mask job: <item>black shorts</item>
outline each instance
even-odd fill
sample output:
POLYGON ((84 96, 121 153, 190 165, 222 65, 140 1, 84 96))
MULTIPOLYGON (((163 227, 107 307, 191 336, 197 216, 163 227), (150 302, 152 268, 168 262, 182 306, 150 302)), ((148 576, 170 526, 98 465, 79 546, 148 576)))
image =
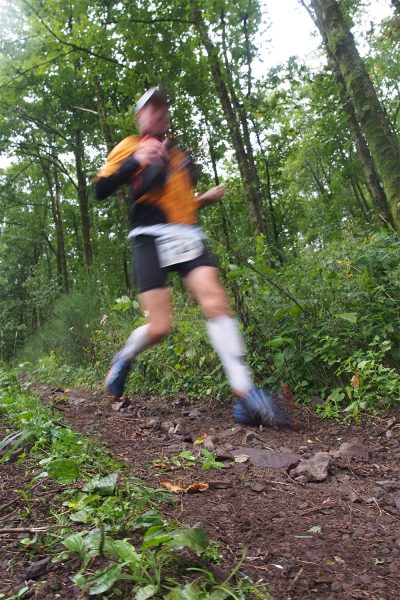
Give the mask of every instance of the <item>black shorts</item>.
POLYGON ((153 289, 166 287, 169 272, 177 272, 183 278, 189 274, 194 269, 201 266, 208 266, 217 267, 216 261, 209 250, 205 247, 203 253, 195 259, 173 265, 166 267, 161 267, 160 264, 154 236, 146 235, 140 235, 133 238, 134 258, 134 272, 135 280, 140 292, 148 291, 153 289))

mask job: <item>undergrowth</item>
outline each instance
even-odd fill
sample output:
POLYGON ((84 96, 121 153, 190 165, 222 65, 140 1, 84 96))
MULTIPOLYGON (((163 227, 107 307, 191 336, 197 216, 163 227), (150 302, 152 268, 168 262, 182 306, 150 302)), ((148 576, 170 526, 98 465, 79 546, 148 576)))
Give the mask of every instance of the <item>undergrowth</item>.
MULTIPOLYGON (((217 544, 209 540, 204 530, 199 527, 190 527, 163 518, 160 509, 171 498, 164 490, 151 488, 127 472, 126 466, 114 460, 100 447, 75 432, 64 423, 61 415, 46 406, 25 386, 21 387, 12 374, 0 369, 0 413, 7 418, 11 431, 0 443, 1 461, 9 460, 17 449, 23 450, 18 457, 18 462, 32 461, 37 467, 34 481, 51 478, 63 486, 58 496, 52 498, 52 516, 58 527, 42 532, 38 531, 21 541, 30 553, 37 547, 51 556, 53 563, 64 562, 73 556, 79 557, 80 566, 73 578, 74 584, 86 595, 112 599, 122 597, 127 593, 137 600, 156 599, 180 600, 270 598, 267 591, 257 588, 247 577, 238 575, 240 563, 225 581, 218 582, 209 567, 212 561, 218 561, 220 556, 217 544)), ((37 584, 31 584, 7 599, 19 598, 26 591, 33 590, 37 584)), ((29 488, 25 495, 29 500, 29 488)))
MULTIPOLYGON (((293 259, 276 270, 268 264, 268 251, 262 235, 258 238, 254 255, 246 261, 227 255, 217 243, 214 249, 220 258, 221 272, 243 326, 248 349, 248 360, 254 372, 256 384, 276 391, 283 383, 290 388, 297 402, 307 402, 314 396, 320 398, 320 416, 357 418, 361 410, 381 410, 394 405, 400 401, 400 376, 398 367, 400 355, 400 242, 396 234, 376 233, 361 238, 345 233, 342 238, 325 245, 312 243, 301 249, 293 259)), ((21 356, 22 363, 28 358, 35 376, 52 383, 90 387, 101 386, 113 355, 123 344, 132 330, 145 321, 137 301, 130 296, 103 291, 99 283, 98 294, 92 288, 71 293, 68 301, 60 299, 57 308, 58 321, 39 334, 45 337, 47 351, 43 354, 33 338, 21 356), (85 297, 94 295, 98 299, 85 302, 85 297)), ((176 316, 173 331, 165 341, 139 356, 128 379, 127 392, 166 395, 171 396, 182 392, 193 398, 216 397, 229 398, 230 392, 217 357, 208 340, 203 317, 176 281, 173 296, 176 316)))

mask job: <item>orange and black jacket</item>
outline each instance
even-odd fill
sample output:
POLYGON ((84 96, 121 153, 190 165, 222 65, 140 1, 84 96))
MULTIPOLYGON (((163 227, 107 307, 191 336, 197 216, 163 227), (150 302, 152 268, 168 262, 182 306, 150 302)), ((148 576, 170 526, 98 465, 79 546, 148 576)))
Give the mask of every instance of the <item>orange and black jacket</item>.
POLYGON ((185 151, 170 143, 167 147, 168 159, 164 164, 158 163, 154 165, 141 165, 135 159, 133 154, 145 140, 139 137, 129 136, 114 148, 110 153, 104 166, 98 171, 95 183, 96 197, 101 200, 113 193, 119 186, 128 184, 130 188, 128 203, 128 218, 130 230, 138 226, 146 226, 170 223, 174 225, 178 223, 192 225, 197 223, 197 211, 198 205, 194 195, 193 189, 195 181, 193 163, 190 157, 185 151))

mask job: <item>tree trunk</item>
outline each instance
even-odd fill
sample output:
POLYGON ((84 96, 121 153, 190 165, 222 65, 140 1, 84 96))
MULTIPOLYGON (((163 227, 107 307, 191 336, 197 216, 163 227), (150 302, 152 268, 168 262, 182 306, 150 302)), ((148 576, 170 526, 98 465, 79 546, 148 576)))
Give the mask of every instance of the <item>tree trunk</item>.
POLYGON ((67 264, 65 249, 65 244, 62 221, 61 214, 61 192, 58 169, 54 163, 53 165, 53 175, 55 186, 55 193, 54 197, 55 203, 55 210, 57 217, 57 221, 58 225, 57 230, 57 254, 59 257, 62 282, 62 286, 65 293, 69 292, 69 286, 67 264))
POLYGON ((255 120, 253 120, 253 128, 255 133, 265 172, 265 187, 267 199, 269 210, 269 214, 271 221, 272 229, 274 237, 275 245, 281 253, 281 248, 279 240, 279 236, 277 224, 275 216, 275 210, 273 204, 271 184, 271 179, 268 158, 265 152, 261 141, 260 132, 257 124, 255 120))
MULTIPOLYGON (((236 92, 232 71, 228 58, 228 52, 226 40, 224 11, 222 12, 221 19, 223 34, 222 39, 225 70, 227 86, 230 95, 232 106, 236 114, 236 118, 241 130, 241 137, 243 141, 247 163, 247 169, 249 173, 249 180, 253 188, 253 194, 260 209, 260 217, 262 221, 261 231, 267 235, 267 241, 271 246, 274 242, 273 235, 266 218, 261 191, 261 186, 251 141, 247 115, 245 109, 236 92)), ((248 80, 248 89, 250 90, 250 83, 248 80)))
MULTIPOLYGON (((104 93, 99 76, 95 74, 93 78, 95 85, 99 119, 101 131, 102 131, 104 139, 106 143, 108 153, 110 153, 114 146, 111 131, 108 125, 107 116, 107 112, 104 93)), ((128 202, 127 195, 122 187, 120 187, 115 191, 120 207, 125 207, 128 202)), ((128 222, 128 216, 125 210, 125 221, 128 222)))
POLYGON ((245 194, 249 204, 250 217, 257 232, 261 232, 267 235, 262 207, 259 196, 256 189, 255 183, 252 179, 248 164, 246 151, 237 116, 233 107, 224 78, 217 50, 208 34, 207 28, 196 0, 189 0, 191 6, 193 11, 193 17, 195 26, 201 41, 206 50, 212 76, 222 107, 228 126, 236 156, 245 194))
MULTIPOLYGON (((46 179, 51 201, 51 210, 56 233, 56 239, 57 243, 55 253, 57 269, 57 273, 60 285, 65 293, 68 293, 69 289, 68 270, 65 250, 65 246, 60 199, 60 188, 58 174, 56 165, 53 163, 52 167, 53 173, 51 173, 51 166, 39 156, 40 162, 45 179, 46 179)), ((46 236, 46 240, 51 250, 54 252, 50 241, 46 236)), ((54 150, 51 149, 52 156, 54 156, 54 150)))
POLYGON ((391 2, 393 6, 395 13, 398 16, 400 16, 400 0, 391 0, 391 2))
POLYGON ((379 178, 367 144, 357 119, 353 103, 346 89, 346 85, 338 63, 330 49, 326 32, 318 18, 313 15, 306 4, 302 2, 321 34, 327 54, 332 66, 332 70, 339 90, 342 108, 347 117, 347 125, 356 145, 357 155, 360 161, 368 192, 375 210, 385 226, 393 228, 397 228, 396 223, 391 211, 388 200, 379 178))
POLYGON ((84 168, 84 152, 82 138, 82 133, 80 129, 75 129, 75 141, 74 152, 77 178, 78 188, 78 200, 80 209, 81 221, 81 227, 83 242, 84 260, 86 267, 90 267, 93 262, 93 251, 91 237, 91 222, 89 204, 89 197, 86 179, 86 174, 84 168))
POLYGON ((400 147, 390 128, 390 124, 380 103, 370 78, 357 50, 353 37, 336 0, 310 0, 318 20, 326 38, 329 49, 338 65, 348 93, 352 101, 358 121, 365 136, 372 157, 383 184, 384 189, 389 200, 393 221, 398 222, 400 202, 400 147))

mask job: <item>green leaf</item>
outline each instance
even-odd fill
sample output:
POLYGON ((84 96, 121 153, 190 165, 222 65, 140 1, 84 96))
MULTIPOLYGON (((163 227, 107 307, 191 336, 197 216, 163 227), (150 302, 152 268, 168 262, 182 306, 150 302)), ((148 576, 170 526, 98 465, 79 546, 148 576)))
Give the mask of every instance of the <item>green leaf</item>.
POLYGON ((168 542, 171 538, 171 534, 165 530, 163 526, 153 526, 148 529, 144 536, 142 548, 143 551, 149 548, 149 547, 158 546, 166 542, 168 542))
POLYGON ((82 489, 86 492, 98 492, 102 496, 109 496, 114 495, 116 490, 118 475, 117 473, 113 473, 109 475, 104 477, 97 475, 86 484, 82 489))
POLYGON ((135 600, 146 600, 154 596, 157 591, 158 591, 158 587, 154 585, 150 584, 141 589, 137 592, 135 596, 135 600))
POLYGON ((75 521, 73 522, 87 523, 89 519, 90 515, 90 511, 86 510, 81 510, 76 512, 69 515, 70 520, 75 521))
POLYGON ((50 462, 47 466, 47 471, 49 475, 58 482, 63 484, 72 482, 78 478, 80 474, 79 464, 74 459, 55 459, 50 462))
POLYGON ((189 528, 185 529, 180 529, 172 532, 170 542, 169 540, 168 545, 175 549, 190 548, 199 556, 206 550, 209 544, 209 540, 205 531, 200 528, 189 528))
POLYGON ((119 540, 114 540, 107 536, 105 543, 105 552, 111 554, 122 561, 131 565, 135 565, 139 564, 142 559, 141 555, 136 551, 134 547, 127 539, 119 540))
POLYGON ((30 439, 34 437, 34 432, 30 430, 23 430, 10 434, 3 439, 0 443, 0 451, 4 449, 5 447, 10 446, 9 450, 5 454, 1 459, 0 463, 1 462, 5 461, 13 451, 30 439))
POLYGON ((127 565, 118 563, 112 565, 103 571, 96 573, 93 577, 87 578, 83 578, 81 574, 79 574, 72 578, 73 580, 78 586, 86 588, 89 595, 94 595, 103 593, 111 589, 115 582, 121 578, 123 568, 127 565))
POLYGON ((163 526, 165 523, 161 518, 158 512, 154 510, 149 510, 135 519, 134 529, 147 529, 153 526, 163 526))
POLYGON ((299 315, 304 313, 304 310, 299 306, 295 304, 290 308, 289 312, 290 316, 295 317, 299 316, 299 315))
POLYGON ((356 324, 357 322, 357 313, 351 312, 347 313, 337 313, 336 316, 353 324, 356 324))
POLYGON ((270 340, 265 344, 267 347, 278 348, 289 345, 295 345, 295 340, 292 338, 284 337, 280 337, 280 336, 270 340))

